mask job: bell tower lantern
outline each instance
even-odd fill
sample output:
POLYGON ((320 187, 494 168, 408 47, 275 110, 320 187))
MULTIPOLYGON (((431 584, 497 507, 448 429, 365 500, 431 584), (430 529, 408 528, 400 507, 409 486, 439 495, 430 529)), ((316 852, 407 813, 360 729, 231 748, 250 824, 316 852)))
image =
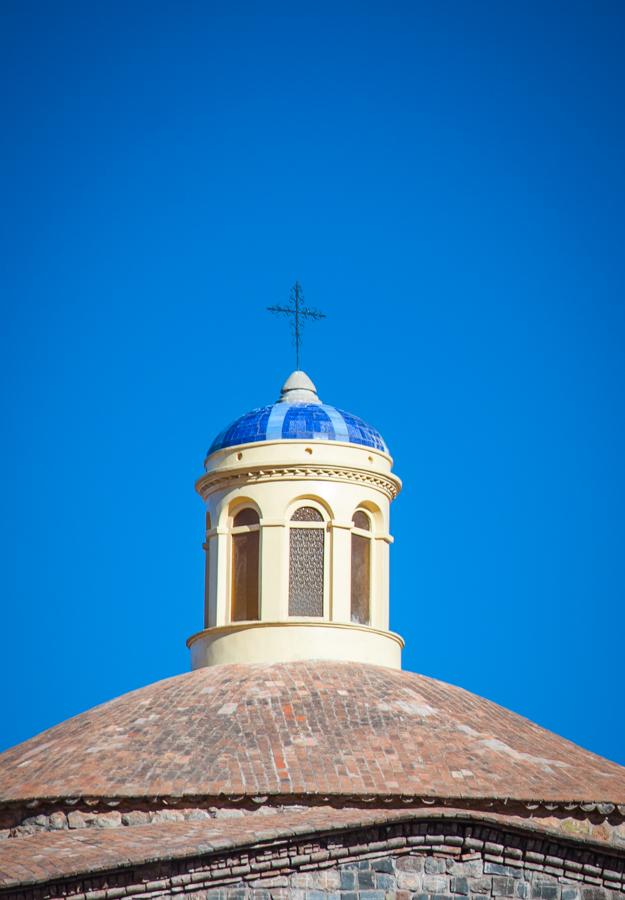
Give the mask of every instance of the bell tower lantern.
POLYGON ((231 662, 275 662, 302 659, 352 660, 400 668, 403 639, 389 630, 389 508, 402 483, 391 471, 392 461, 381 435, 358 417, 322 403, 310 378, 298 369, 286 380, 277 403, 244 414, 217 436, 209 450, 204 473, 195 486, 206 504, 206 573, 204 629, 188 639, 193 668, 231 662))

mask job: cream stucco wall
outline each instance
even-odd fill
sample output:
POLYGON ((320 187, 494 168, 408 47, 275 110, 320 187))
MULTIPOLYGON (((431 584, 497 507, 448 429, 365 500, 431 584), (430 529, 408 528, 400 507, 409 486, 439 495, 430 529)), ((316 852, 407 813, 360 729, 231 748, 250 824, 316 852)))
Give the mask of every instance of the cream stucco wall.
POLYGON ((238 623, 218 628, 207 629, 191 637, 188 642, 191 651, 192 669, 242 660, 249 663, 284 662, 305 659, 334 660, 348 660, 373 664, 394 668, 401 668, 401 653, 404 643, 400 635, 363 626, 291 620, 282 622, 238 623))

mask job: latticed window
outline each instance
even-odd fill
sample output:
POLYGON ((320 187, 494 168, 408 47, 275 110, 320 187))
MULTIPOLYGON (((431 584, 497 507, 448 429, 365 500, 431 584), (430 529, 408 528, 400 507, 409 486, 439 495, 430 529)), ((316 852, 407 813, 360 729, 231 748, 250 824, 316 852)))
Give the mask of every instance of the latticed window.
POLYGON ((257 620, 259 616, 259 544, 260 530, 258 513, 251 508, 245 508, 235 515, 232 525, 232 579, 231 602, 231 621, 257 620))
POLYGON ((370 625, 371 566, 371 522, 369 516, 362 510, 356 510, 352 519, 353 526, 351 540, 351 620, 357 624, 370 625))
POLYGON ((296 510, 291 519, 289 550, 289 615, 294 616, 323 617, 324 577, 325 522, 320 512, 313 507, 303 506, 296 510))

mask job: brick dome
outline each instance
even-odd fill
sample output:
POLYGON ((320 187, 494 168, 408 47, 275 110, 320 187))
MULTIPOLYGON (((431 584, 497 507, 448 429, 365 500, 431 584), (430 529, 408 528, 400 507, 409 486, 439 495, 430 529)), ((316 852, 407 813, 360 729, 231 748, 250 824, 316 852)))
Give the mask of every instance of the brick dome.
POLYGON ((423 801, 496 798, 524 801, 625 804, 625 769, 584 750, 505 709, 461 689, 416 674, 363 664, 311 661, 269 665, 236 664, 205 668, 155 683, 87 711, 0 755, 0 803, 38 799, 160 797, 255 797, 262 795, 419 798, 423 801))

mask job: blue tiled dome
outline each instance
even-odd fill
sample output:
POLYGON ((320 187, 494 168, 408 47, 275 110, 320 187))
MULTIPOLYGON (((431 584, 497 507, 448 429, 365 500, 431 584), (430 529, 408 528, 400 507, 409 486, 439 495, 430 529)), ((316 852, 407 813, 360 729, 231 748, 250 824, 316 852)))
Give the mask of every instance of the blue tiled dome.
POLYGON ((313 384, 304 373, 296 372, 285 382, 280 400, 274 404, 255 409, 238 418, 215 438, 209 450, 209 454, 224 448, 249 443, 273 440, 322 440, 346 442, 370 447, 387 453, 388 449, 380 433, 357 416, 320 402, 313 384))

